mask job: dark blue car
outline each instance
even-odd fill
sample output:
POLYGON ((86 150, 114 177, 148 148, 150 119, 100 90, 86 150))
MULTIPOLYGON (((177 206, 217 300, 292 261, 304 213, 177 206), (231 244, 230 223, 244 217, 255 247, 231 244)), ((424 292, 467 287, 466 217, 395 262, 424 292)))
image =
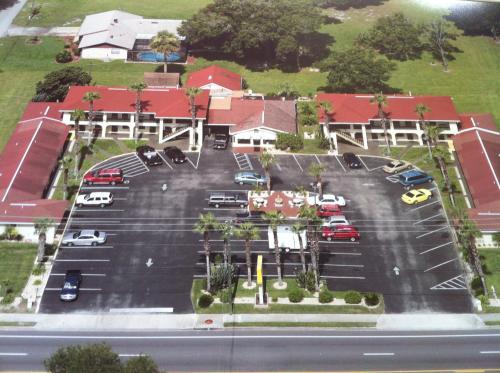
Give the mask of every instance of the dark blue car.
POLYGON ((410 188, 427 182, 431 183, 433 181, 433 177, 423 172, 416 170, 410 170, 399 175, 399 183, 406 188, 410 188))
POLYGON ((62 290, 61 288, 60 299, 62 301, 73 301, 77 299, 79 294, 79 290, 82 279, 81 270, 68 270, 66 273, 62 290))

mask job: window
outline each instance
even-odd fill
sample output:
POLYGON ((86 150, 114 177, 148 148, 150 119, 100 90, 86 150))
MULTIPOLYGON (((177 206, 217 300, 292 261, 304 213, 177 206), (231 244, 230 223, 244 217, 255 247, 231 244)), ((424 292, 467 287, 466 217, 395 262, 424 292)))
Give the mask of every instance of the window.
POLYGON ((374 133, 371 134, 371 139, 374 140, 378 140, 378 134, 374 133))
POLYGON ((112 126, 111 128, 111 132, 118 132, 118 126, 112 126))
POLYGON ((251 143, 250 139, 238 139, 238 144, 249 144, 251 143))
POLYGON ((149 133, 154 134, 156 133, 156 127, 149 127, 149 133))
POLYGON ((362 129, 362 125, 356 125, 358 124, 354 125, 353 124, 353 128, 356 130, 358 130, 362 129))

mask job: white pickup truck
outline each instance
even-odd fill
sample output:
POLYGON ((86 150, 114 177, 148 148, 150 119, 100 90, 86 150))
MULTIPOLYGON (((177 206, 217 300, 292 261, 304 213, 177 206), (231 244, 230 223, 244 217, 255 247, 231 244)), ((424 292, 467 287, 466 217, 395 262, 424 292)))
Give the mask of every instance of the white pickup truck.
MULTIPOLYGON (((298 235, 293 232, 291 226, 285 225, 281 225, 277 227, 278 244, 278 248, 286 250, 300 250, 300 245, 298 235)), ((275 246, 274 235, 271 227, 269 225, 268 230, 268 235, 269 249, 275 250, 275 246)), ((306 229, 300 232, 304 249, 307 247, 306 229)))

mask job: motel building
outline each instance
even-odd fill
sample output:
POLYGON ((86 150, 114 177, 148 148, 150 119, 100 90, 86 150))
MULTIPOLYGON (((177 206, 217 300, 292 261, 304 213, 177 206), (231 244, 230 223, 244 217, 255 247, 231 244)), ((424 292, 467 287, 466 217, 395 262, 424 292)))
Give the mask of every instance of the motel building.
MULTIPOLYGON (((440 132, 438 142, 445 142, 459 131, 460 118, 450 96, 415 96, 393 95, 387 96, 387 104, 383 109, 386 115, 387 131, 391 146, 404 146, 411 143, 422 146, 425 144, 425 133, 415 109, 417 104, 423 104, 431 110, 423 115, 426 124, 439 126, 440 132)), ((376 103, 370 103, 374 95, 362 94, 351 94, 319 93, 315 99, 318 104, 325 101, 331 104, 332 110, 328 119, 329 124, 327 128, 323 126, 326 137, 331 139, 337 150, 339 141, 351 143, 364 149, 368 149, 369 144, 381 145, 385 144, 384 131, 378 113, 378 107, 376 103)), ((326 118, 324 111, 319 110, 319 123, 325 126, 326 118)))

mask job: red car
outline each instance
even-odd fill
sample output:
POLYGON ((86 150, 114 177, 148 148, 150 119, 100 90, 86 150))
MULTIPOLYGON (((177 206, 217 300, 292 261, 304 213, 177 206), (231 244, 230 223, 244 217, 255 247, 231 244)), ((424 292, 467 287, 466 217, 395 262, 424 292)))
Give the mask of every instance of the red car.
POLYGON ((340 225, 331 227, 325 226, 322 229, 322 237, 329 241, 334 240, 345 240, 349 239, 351 241, 356 241, 360 239, 360 235, 354 226, 350 225, 340 225))
POLYGON ((107 169, 103 169, 99 170, 91 171, 84 175, 84 180, 83 178, 84 183, 88 185, 97 184, 109 184, 113 185, 121 183, 124 181, 123 172, 120 168, 111 168, 107 169))
POLYGON ((317 210, 317 216, 323 218, 324 218, 337 215, 343 215, 340 206, 339 206, 335 204, 325 204, 320 206, 319 206, 317 210))

